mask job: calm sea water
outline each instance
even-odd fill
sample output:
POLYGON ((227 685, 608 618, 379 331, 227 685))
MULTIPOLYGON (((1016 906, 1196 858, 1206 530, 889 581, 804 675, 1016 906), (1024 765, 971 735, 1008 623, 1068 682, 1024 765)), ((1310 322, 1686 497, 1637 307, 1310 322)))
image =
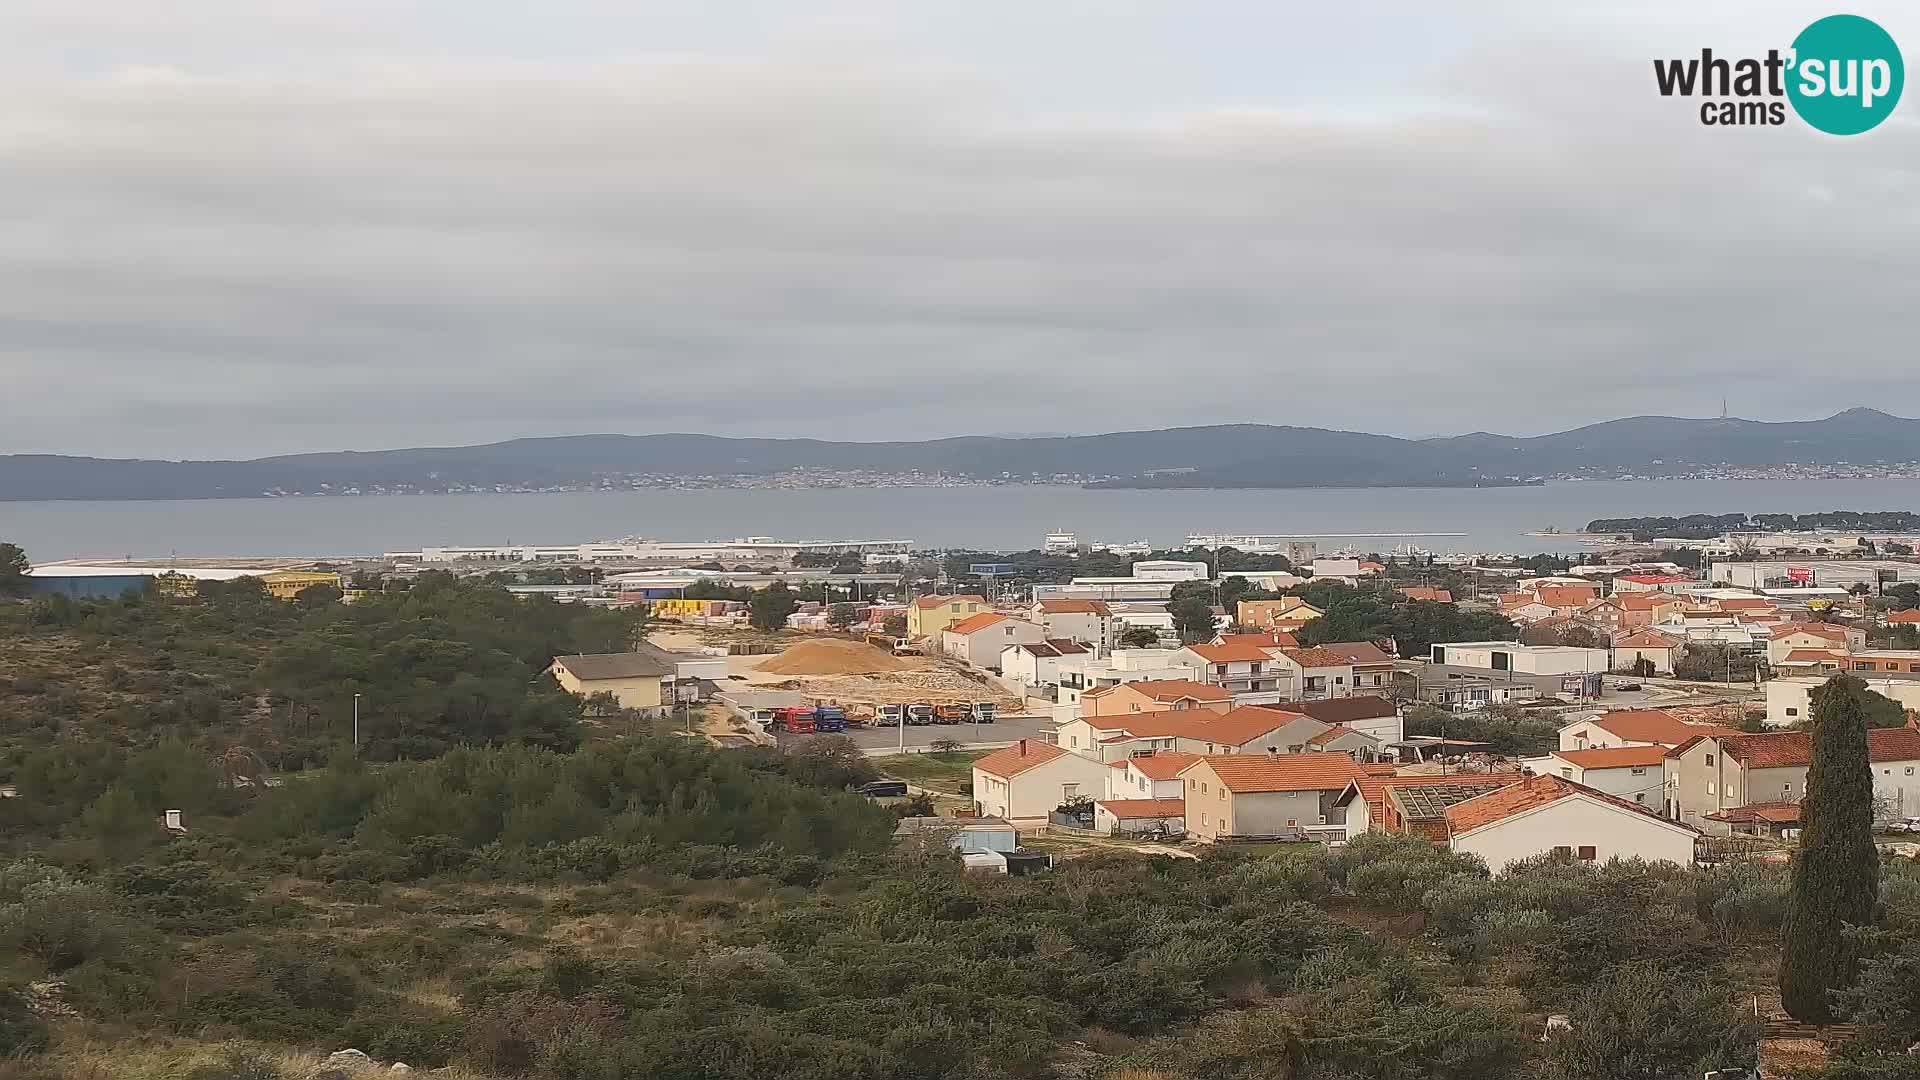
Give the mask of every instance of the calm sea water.
POLYGON ((1534 487, 1473 490, 1361 489, 1258 491, 1099 491, 1047 486, 922 489, 753 490, 308 498, 146 502, 0 502, 0 539, 21 544, 35 560, 167 556, 364 555, 436 545, 579 542, 633 535, 672 540, 704 540, 759 535, 787 538, 906 538, 928 547, 1031 549, 1055 528, 1074 530, 1083 540, 1179 543, 1189 533, 1286 533, 1321 538, 1323 549, 1387 550, 1406 543, 1436 551, 1542 552, 1578 549, 1570 539, 1526 536, 1549 525, 1574 531, 1596 517, 1702 513, 1920 509, 1920 480, 1753 480, 1719 481, 1573 482, 1534 487), (1461 533, 1462 535, 1338 539, 1335 533, 1461 533))

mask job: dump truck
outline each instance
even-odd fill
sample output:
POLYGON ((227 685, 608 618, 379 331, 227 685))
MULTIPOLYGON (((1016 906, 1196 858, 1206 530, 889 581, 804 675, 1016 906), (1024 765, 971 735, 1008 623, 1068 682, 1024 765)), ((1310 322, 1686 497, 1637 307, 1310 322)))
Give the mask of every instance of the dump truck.
POLYGON ((973 715, 971 707, 964 704, 950 704, 937 705, 934 710, 936 723, 947 725, 961 724, 970 721, 973 715))
POLYGON ((923 726, 935 723, 935 710, 933 705, 925 703, 915 703, 908 706, 906 712, 906 723, 915 726, 923 726))
POLYGON ((906 707, 900 704, 880 704, 877 709, 875 720, 876 725, 883 726, 897 726, 904 720, 906 707))
POLYGON ((823 705, 814 709, 814 730, 821 733, 835 733, 847 731, 848 721, 843 710, 836 706, 823 705))
POLYGON ((990 702, 975 702, 971 708, 973 722, 979 724, 991 724, 995 722, 996 716, 996 706, 990 702))
POLYGON ((813 733, 816 729, 816 716, 814 707, 782 707, 774 710, 773 726, 795 734, 813 733))

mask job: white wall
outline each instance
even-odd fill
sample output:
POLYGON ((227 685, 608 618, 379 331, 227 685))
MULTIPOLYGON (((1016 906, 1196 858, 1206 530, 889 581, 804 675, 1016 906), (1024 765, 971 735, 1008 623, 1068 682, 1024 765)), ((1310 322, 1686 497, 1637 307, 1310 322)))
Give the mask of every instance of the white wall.
POLYGON ((1694 834, 1661 820, 1579 796, 1573 796, 1456 837, 1451 844, 1456 851, 1480 855, 1495 874, 1514 861, 1546 853, 1561 845, 1573 848, 1576 854, 1581 846, 1596 847, 1596 862, 1637 857, 1692 866, 1694 850, 1694 834))
POLYGON ((1891 818, 1920 817, 1920 762, 1879 762, 1872 765, 1876 801, 1881 804, 1876 810, 1891 818))
POLYGON ((1551 757, 1535 767, 1537 771, 1547 771, 1569 778, 1576 782, 1645 806, 1657 812, 1663 810, 1665 799, 1665 772, 1662 764, 1587 769, 1557 757, 1551 757))
POLYGON ((973 667, 983 669, 998 667, 1002 652, 1007 645, 1040 642, 1045 636, 1044 628, 1024 620, 1007 618, 965 635, 943 630, 943 653, 973 667))
POLYGON ((1092 759, 1069 753, 1027 770, 1006 781, 975 768, 973 796, 983 815, 1010 818, 1043 818, 1060 804, 1066 796, 1066 785, 1077 785, 1074 794, 1096 800, 1104 795, 1108 766, 1092 759))

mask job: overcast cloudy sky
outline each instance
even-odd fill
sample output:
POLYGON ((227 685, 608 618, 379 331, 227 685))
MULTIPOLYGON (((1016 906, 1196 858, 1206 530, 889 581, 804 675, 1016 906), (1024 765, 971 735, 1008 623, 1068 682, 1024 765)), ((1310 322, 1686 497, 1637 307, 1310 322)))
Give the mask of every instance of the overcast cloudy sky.
MULTIPOLYGON (((1788 3, 1593 3, 1588 15, 1541 3, 1288 5, 1265 0, 953 0, 888 3, 594 0, 11 0, 0 7, 0 451, 200 457, 471 442, 538 434, 671 431, 887 438, 990 432, 1085 432, 1233 421, 1296 423, 1418 435, 1485 429, 1527 435, 1638 412, 1804 419, 1861 403, 1919 416, 1920 95, 1873 134, 1834 140, 1799 126, 1718 131, 1652 89, 1651 57, 1779 48, 1830 7, 1788 3)), ((1845 8, 1880 20, 1920 63, 1920 8, 1871 2, 1845 8)))

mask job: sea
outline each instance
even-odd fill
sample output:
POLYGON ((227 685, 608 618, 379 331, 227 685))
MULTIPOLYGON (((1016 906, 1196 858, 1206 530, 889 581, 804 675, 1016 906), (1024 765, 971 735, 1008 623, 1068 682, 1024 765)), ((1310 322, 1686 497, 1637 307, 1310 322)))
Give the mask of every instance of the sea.
POLYGON ((1920 479, 1587 481, 1486 489, 1090 490, 1065 486, 659 490, 617 492, 301 497, 217 500, 0 502, 0 540, 20 544, 34 561, 179 557, 349 557, 443 545, 562 544, 636 536, 662 540, 704 541, 739 537, 909 539, 924 548, 1023 550, 1039 547, 1047 531, 1070 530, 1085 542, 1149 542, 1158 547, 1178 546, 1188 534, 1282 534, 1318 541, 1322 550, 1540 553, 1580 550, 1579 538, 1544 531, 1578 532, 1593 518, 1735 512, 1760 513, 1920 509, 1920 479))

